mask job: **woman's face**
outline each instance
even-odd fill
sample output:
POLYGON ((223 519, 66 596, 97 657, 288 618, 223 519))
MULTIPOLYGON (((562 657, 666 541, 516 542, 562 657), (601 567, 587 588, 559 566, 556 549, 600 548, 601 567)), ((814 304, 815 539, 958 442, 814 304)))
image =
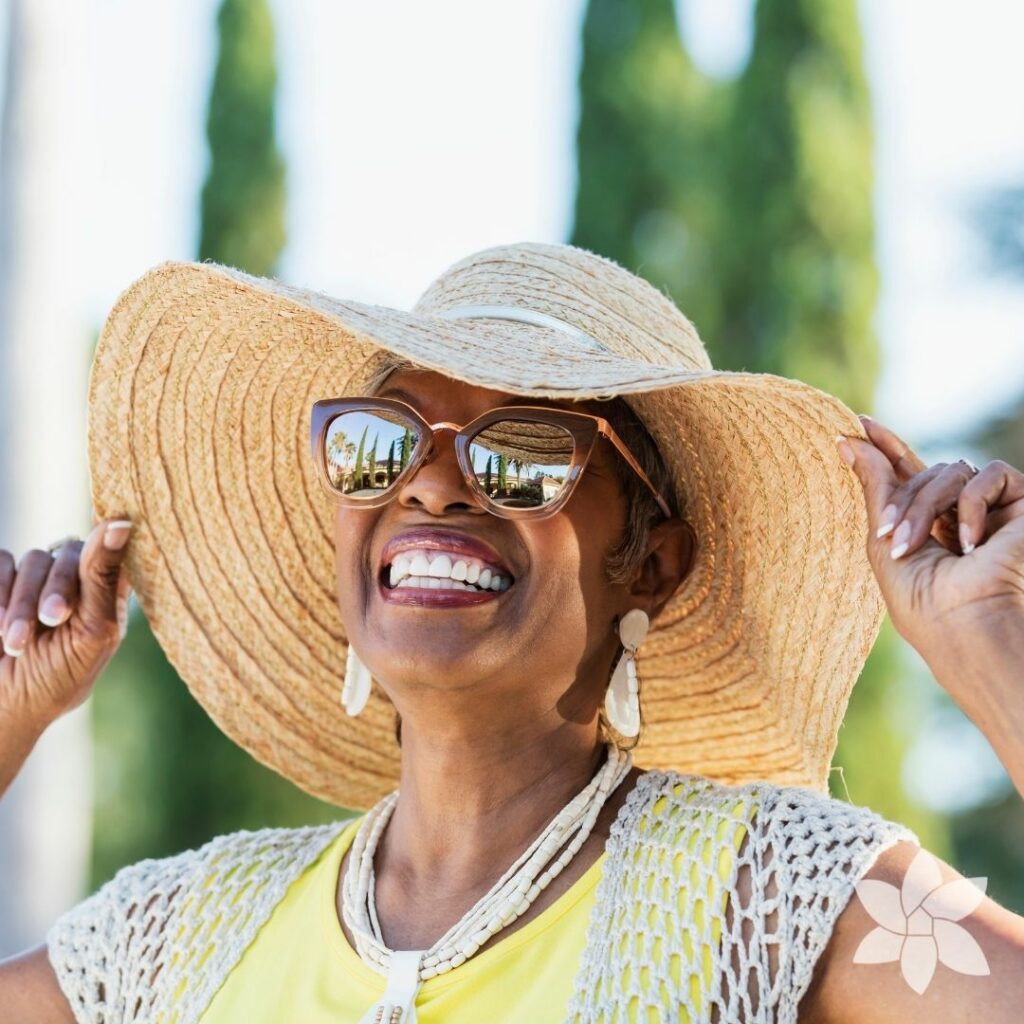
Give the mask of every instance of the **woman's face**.
MULTIPOLYGON (((434 456, 414 473, 391 502, 377 509, 338 508, 336 519, 336 560, 339 605, 346 631, 355 648, 402 715, 404 724, 422 707, 452 708, 451 694, 461 693, 460 714, 492 715, 500 709, 585 723, 595 719, 618 647, 614 616, 645 603, 624 584, 609 583, 604 572, 605 558, 622 537, 626 519, 625 498, 612 459, 620 457, 608 443, 600 440, 573 494, 558 513, 536 522, 500 518, 482 509, 473 498, 458 466, 451 431, 441 432, 434 456), (452 532, 488 544, 512 575, 512 585, 482 603, 454 605, 396 603, 381 592, 378 582, 386 543, 406 531, 423 529, 452 532)), ((589 410, 584 404, 517 396, 463 383, 431 371, 395 370, 376 394, 409 401, 428 422, 449 421, 464 424, 495 406, 518 403, 589 410)), ((679 582, 689 562, 689 548, 685 543, 674 559, 679 582)))

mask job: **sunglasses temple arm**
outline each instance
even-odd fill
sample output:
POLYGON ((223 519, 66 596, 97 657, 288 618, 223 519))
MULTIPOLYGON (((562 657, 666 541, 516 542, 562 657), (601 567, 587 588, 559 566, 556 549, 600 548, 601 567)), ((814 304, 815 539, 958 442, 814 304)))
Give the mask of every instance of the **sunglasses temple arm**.
POLYGON ((668 505, 640 466, 613 429, 605 421, 599 425, 599 431, 610 440, 650 490, 654 496, 660 508, 668 519, 673 515, 668 505))

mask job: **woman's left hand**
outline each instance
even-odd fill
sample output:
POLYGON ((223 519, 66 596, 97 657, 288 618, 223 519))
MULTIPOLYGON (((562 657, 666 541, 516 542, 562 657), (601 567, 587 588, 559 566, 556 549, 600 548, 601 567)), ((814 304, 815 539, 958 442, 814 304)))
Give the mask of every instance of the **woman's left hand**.
POLYGON ((895 433, 865 415, 860 417, 870 441, 848 436, 838 447, 841 455, 845 446, 854 453, 853 468, 864 490, 869 519, 868 554, 896 631, 921 654, 946 689, 964 706, 955 690, 956 667, 991 659, 1007 639, 1015 640, 1006 649, 1020 651, 1024 635, 1024 473, 1003 461, 993 460, 976 472, 964 462, 938 463, 929 468, 895 433))

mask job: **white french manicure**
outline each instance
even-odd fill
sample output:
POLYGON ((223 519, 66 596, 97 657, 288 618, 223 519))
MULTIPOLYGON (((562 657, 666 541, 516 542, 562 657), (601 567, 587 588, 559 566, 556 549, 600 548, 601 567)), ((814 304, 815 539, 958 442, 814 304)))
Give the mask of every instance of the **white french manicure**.
POLYGON ((880 538, 891 532, 894 526, 897 513, 897 507, 892 504, 888 504, 882 512, 881 523, 876 533, 876 537, 880 538))

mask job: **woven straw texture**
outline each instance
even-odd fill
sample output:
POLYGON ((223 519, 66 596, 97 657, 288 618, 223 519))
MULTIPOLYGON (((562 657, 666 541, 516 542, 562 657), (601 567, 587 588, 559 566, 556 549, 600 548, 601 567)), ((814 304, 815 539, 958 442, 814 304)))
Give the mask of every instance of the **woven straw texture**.
MULTIPOLYGON (((639 777, 614 822, 566 1018, 567 1024, 660 1020, 741 1024, 794 1024, 818 961, 859 880, 883 851, 902 839, 920 845, 915 832, 870 810, 805 788, 754 782, 730 788, 705 778, 653 771, 639 777), (705 962, 711 964, 711 988, 705 992, 702 975, 705 962), (737 851, 736 835, 741 827, 746 833, 737 851)), ((62 915, 47 933, 48 956, 78 1024, 195 1024, 287 890, 346 825, 342 822, 314 827, 236 832, 216 838, 199 849, 125 866, 97 892, 62 915)), ((286 1019, 289 1006, 268 1006, 265 1019, 286 1019)))
POLYGON ((768 374, 715 371, 693 325, 664 294, 612 261, 568 245, 522 243, 489 248, 456 262, 428 287, 411 312, 342 300, 212 263, 166 262, 145 273, 122 293, 103 325, 90 377, 88 439, 93 503, 98 516, 127 516, 136 524, 127 558, 128 575, 159 642, 187 685, 221 729, 254 756, 314 795, 341 806, 365 809, 397 784, 399 750, 393 735, 393 710, 378 683, 359 717, 348 718, 338 703, 348 648, 336 600, 332 504, 317 484, 309 451, 309 408, 316 399, 364 393, 389 351, 459 380, 529 396, 576 399, 624 396, 658 443, 697 538, 696 565, 653 625, 638 655, 644 730, 634 756, 640 766, 681 770, 728 782, 762 779, 826 790, 829 765, 849 696, 886 612, 864 548, 868 522, 859 485, 834 448, 836 433, 866 437, 856 415, 837 398, 799 381, 768 374), (439 311, 469 304, 517 306, 559 317, 595 338, 600 348, 553 328, 492 319, 442 319, 439 311))

